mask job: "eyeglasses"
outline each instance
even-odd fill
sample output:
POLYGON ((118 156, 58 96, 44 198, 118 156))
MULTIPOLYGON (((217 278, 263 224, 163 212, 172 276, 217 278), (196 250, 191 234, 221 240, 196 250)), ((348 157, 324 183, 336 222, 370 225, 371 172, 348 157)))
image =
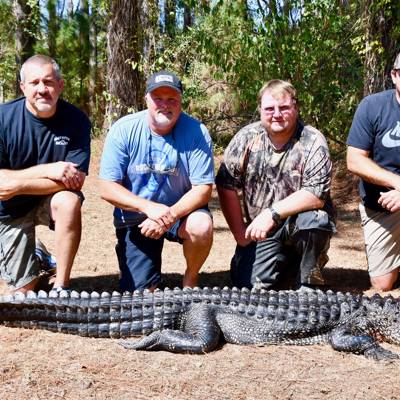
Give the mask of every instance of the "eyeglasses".
POLYGON ((261 112, 267 115, 273 115, 276 111, 281 114, 287 114, 291 112, 293 108, 294 104, 293 103, 290 105, 275 106, 265 107, 261 108, 261 112))

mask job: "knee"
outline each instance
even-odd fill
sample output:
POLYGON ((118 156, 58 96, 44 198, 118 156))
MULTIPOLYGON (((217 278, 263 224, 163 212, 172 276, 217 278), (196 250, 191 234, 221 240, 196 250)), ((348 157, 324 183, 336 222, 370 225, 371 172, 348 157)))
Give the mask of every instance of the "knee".
POLYGON ((51 202, 51 208, 52 214, 55 218, 60 215, 66 215, 72 217, 80 215, 81 205, 81 200, 79 196, 75 192, 65 191, 60 191, 53 195, 51 202))
POLYGON ((186 232, 189 237, 194 241, 208 241, 212 240, 213 232, 213 225, 212 218, 207 214, 203 212, 194 212, 187 217, 185 227, 186 232))

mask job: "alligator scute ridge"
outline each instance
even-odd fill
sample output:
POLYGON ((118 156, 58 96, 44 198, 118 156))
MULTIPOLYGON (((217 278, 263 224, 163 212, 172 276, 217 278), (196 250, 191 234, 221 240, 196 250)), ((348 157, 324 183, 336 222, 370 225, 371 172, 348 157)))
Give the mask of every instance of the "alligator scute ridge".
POLYGON ((400 300, 389 296, 383 297, 376 295, 369 297, 358 294, 316 290, 300 291, 270 291, 260 288, 207 288, 180 288, 149 291, 100 293, 76 292, 55 294, 43 292, 0 296, 0 324, 7 326, 49 330, 57 332, 93 337, 124 338, 147 335, 135 342, 121 341, 124 347, 139 350, 164 350, 183 353, 205 353, 217 348, 221 338, 230 343, 239 344, 293 344, 300 345, 328 343, 336 350, 363 354, 374 359, 396 359, 398 355, 379 346, 378 339, 400 345, 400 300))

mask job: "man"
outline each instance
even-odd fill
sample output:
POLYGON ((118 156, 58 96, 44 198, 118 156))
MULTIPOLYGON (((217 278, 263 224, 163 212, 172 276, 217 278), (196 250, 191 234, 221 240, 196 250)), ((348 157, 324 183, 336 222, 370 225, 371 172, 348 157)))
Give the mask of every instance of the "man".
POLYGON ((106 139, 100 169, 100 186, 101 196, 116 207, 114 213, 117 241, 116 249, 120 271, 120 289, 130 291, 147 288, 153 289, 161 283, 161 255, 164 238, 182 243, 186 264, 186 269, 183 279, 183 286, 195 286, 198 282, 198 273, 209 253, 212 242, 212 218, 207 206, 211 193, 214 175, 211 139, 205 126, 181 111, 182 84, 176 75, 168 71, 161 71, 148 78, 145 98, 147 110, 123 117, 112 126, 106 139))
POLYGON ((347 165, 349 170, 361 178, 359 190, 362 202, 359 206, 364 234, 366 253, 370 278, 373 288, 380 291, 388 291, 392 289, 399 275, 400 259, 400 153, 400 52, 395 60, 391 75, 395 88, 368 96, 362 100, 356 111, 348 138, 347 165))
POLYGON ((236 134, 226 149, 216 180, 222 210, 237 243, 236 251, 231 262, 231 277, 234 285, 250 287, 260 280, 265 288, 276 287, 292 275, 297 275, 296 287, 305 289, 309 286, 325 284, 321 271, 328 259, 327 254, 331 235, 334 230, 333 215, 330 198, 331 166, 327 144, 322 134, 311 126, 304 126, 300 120, 295 88, 289 83, 281 80, 271 80, 264 85, 259 94, 259 103, 261 120, 245 127, 236 134), (239 198, 239 190, 243 195, 244 216, 239 198))
POLYGON ((27 60, 23 65, 20 72, 20 88, 25 96, 0 106, 0 268, 1 276, 12 288, 23 292, 36 289, 39 281, 39 261, 35 255, 35 225, 46 224, 55 230, 55 253, 57 261, 56 275, 53 288, 58 291, 69 286, 70 273, 80 241, 81 231, 81 189, 88 171, 90 152, 90 123, 85 114, 73 106, 59 98, 64 86, 59 67, 55 61, 45 55, 35 55, 27 60))

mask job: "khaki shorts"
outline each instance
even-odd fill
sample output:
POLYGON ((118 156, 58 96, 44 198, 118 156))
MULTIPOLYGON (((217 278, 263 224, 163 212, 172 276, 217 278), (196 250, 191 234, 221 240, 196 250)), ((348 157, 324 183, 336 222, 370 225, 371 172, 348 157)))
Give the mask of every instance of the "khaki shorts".
POLYGON ((367 258, 369 275, 373 277, 381 276, 389 273, 400 266, 400 211, 393 213, 376 211, 365 207, 362 203, 359 207, 364 235, 366 254, 367 258))
POLYGON ((40 225, 45 225, 51 228, 55 225, 50 216, 50 201, 53 196, 48 196, 36 207, 25 215, 19 218, 9 218, 0 220, 0 276, 8 285, 12 286, 16 289, 23 287, 38 277, 39 273, 39 264, 35 255, 35 226, 40 225))

